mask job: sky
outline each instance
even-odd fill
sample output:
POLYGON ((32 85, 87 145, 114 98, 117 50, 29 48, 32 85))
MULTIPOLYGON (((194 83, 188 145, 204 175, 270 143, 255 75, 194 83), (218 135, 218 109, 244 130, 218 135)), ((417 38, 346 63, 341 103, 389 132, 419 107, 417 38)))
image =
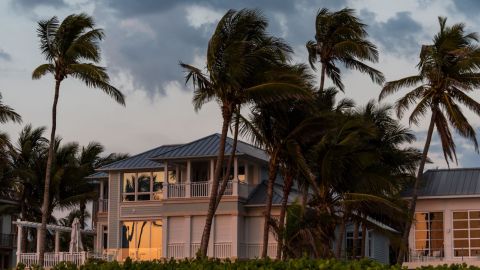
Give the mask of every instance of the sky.
MULTIPOLYGON (((98 90, 88 88, 73 79, 66 80, 62 85, 59 102, 57 133, 66 141, 77 141, 84 146, 91 141, 101 142, 106 148, 107 152, 138 153, 163 144, 182 143, 220 131, 220 112, 216 103, 207 104, 200 112, 195 112, 191 103, 192 87, 185 84, 184 73, 178 65, 180 61, 205 68, 205 54, 208 41, 217 22, 228 9, 259 8, 269 20, 268 32, 286 40, 294 50, 293 62, 307 63, 306 42, 314 38, 314 24, 316 12, 323 7, 336 10, 346 7, 355 9, 357 14, 368 27, 369 38, 379 47, 380 61, 373 66, 384 72, 388 81, 415 74, 421 45, 429 43, 438 29, 438 16, 447 16, 449 24, 461 22, 466 24, 468 31, 480 31, 480 1, 470 0, 457 1, 445 0, 366 0, 362 1, 340 0, 298 0, 294 1, 266 0, 184 0, 11 0, 1 0, 0 5, 0 91, 3 96, 3 101, 23 116, 23 124, 6 124, 1 127, 15 141, 21 128, 28 123, 38 126, 50 127, 54 81, 50 75, 40 80, 31 80, 31 71, 45 61, 40 53, 36 31, 37 21, 55 16, 61 20, 70 14, 84 12, 93 16, 98 26, 104 29, 106 37, 101 44, 103 59, 101 64, 108 68, 113 84, 126 95, 126 107, 122 107, 98 90)), ((352 71, 344 70, 343 80, 346 87, 344 96, 354 99, 358 106, 378 97, 381 87, 372 83, 368 76, 352 71)), ((457 146, 458 164, 452 163, 450 167, 469 167, 480 166, 479 157, 471 143, 455 135, 457 146)), ((438 138, 434 138, 429 156, 433 162, 429 168, 446 168, 438 138)), ((427 120, 410 127, 418 136, 414 146, 423 148, 427 126, 427 120)), ((469 119, 477 130, 480 125, 480 119, 467 111, 469 119)), ((385 103, 393 103, 400 95, 386 98, 385 103)), ((476 100, 480 99, 480 94, 473 94, 476 100)), ((408 121, 402 118, 402 123, 408 126, 408 121)))

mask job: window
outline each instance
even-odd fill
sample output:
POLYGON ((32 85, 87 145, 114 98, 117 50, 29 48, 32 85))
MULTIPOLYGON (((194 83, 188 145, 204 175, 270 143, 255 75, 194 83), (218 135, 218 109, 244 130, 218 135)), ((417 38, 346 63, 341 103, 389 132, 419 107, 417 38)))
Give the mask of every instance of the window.
MULTIPOLYGON (((353 257, 357 258, 361 256, 362 238, 362 231, 358 231, 358 237, 356 240, 356 246, 355 251, 353 251, 354 235, 354 233, 350 231, 346 233, 346 253, 349 258, 353 258, 353 257)), ((366 251, 366 256, 370 257, 372 256, 371 243, 371 239, 370 232, 367 232, 366 251)))
POLYGON ((426 256, 431 256, 438 257, 443 256, 444 233, 443 228, 443 212, 425 212, 423 213, 415 213, 415 251, 421 255, 426 256))
POLYGON ((139 172, 137 173, 124 173, 123 176, 122 192, 123 194, 123 201, 138 201, 155 200, 159 200, 163 199, 162 192, 164 177, 164 172, 139 172))
POLYGON ((245 165, 245 164, 239 162, 238 165, 238 169, 237 173, 238 181, 244 183, 246 182, 245 165))
POLYGON ((465 211, 453 212, 453 235, 454 257, 461 257, 480 256, 480 211, 465 211))
POLYGON ((102 226, 103 229, 102 234, 103 238, 102 239, 102 247, 103 249, 107 249, 108 245, 108 227, 106 226, 102 226))
POLYGON ((122 223, 122 258, 131 257, 132 259, 145 260, 149 260, 160 259, 162 256, 162 221, 158 220, 156 221, 127 221, 122 223))

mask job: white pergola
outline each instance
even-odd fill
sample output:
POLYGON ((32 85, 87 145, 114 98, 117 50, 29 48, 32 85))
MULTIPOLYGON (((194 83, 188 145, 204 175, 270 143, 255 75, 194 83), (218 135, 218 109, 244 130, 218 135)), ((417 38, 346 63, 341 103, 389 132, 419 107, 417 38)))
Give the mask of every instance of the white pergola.
MULTIPOLYGON (((22 252, 23 228, 35 228, 37 231, 37 244, 36 253, 31 254, 27 253, 23 254, 31 257, 38 255, 39 245, 40 244, 38 231, 40 230, 41 224, 36 222, 24 221, 17 219, 18 220, 11 222, 17 226, 17 252, 16 250, 17 263, 22 262, 22 252)), ((71 227, 59 226, 60 225, 47 224, 47 230, 54 231, 55 233, 55 247, 54 254, 60 254, 60 233, 63 232, 67 233, 71 233, 72 229, 71 227)), ((81 233, 86 234, 90 234, 94 235, 96 231, 92 230, 81 230, 81 233)))

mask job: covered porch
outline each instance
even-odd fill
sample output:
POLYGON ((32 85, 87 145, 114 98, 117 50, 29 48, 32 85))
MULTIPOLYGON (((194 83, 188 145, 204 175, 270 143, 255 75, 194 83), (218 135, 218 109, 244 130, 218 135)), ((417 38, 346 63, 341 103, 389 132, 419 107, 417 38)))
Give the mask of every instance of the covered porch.
MULTIPOLYGON (((16 258, 17 264, 22 263, 28 267, 34 265, 38 265, 39 260, 39 256, 38 252, 40 244, 38 231, 40 230, 41 225, 40 223, 18 220, 11 223, 17 226, 17 243, 16 258), (26 228, 33 228, 37 230, 36 248, 36 252, 23 253, 23 230, 26 228)), ((71 233, 73 228, 63 226, 48 224, 46 229, 49 231, 53 231, 55 236, 54 247, 54 252, 45 252, 44 263, 43 268, 50 268, 63 261, 71 262, 77 265, 81 265, 85 263, 88 258, 99 258, 107 260, 112 259, 106 254, 97 254, 93 252, 85 251, 78 252, 60 251, 60 233, 71 233)), ((96 232, 92 230, 81 230, 81 234, 88 234, 92 235, 96 232)))

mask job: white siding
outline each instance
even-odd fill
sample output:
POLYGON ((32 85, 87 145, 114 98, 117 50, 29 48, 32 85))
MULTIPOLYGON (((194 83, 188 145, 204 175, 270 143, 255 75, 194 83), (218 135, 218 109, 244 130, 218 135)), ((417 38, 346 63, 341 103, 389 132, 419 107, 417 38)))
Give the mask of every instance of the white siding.
POLYGON ((185 231, 185 218, 183 217, 169 217, 168 220, 168 242, 171 243, 184 243, 185 239, 184 234, 188 232, 185 231))
POLYGON ((214 238, 216 243, 227 242, 231 242, 232 240, 232 228, 231 230, 232 217, 229 215, 221 215, 215 217, 215 234, 214 238))
POLYGON ((373 259, 374 259, 382 263, 388 264, 389 262, 389 238, 384 235, 376 231, 372 231, 371 233, 373 240, 372 238, 373 249, 372 247, 373 253, 373 259))

